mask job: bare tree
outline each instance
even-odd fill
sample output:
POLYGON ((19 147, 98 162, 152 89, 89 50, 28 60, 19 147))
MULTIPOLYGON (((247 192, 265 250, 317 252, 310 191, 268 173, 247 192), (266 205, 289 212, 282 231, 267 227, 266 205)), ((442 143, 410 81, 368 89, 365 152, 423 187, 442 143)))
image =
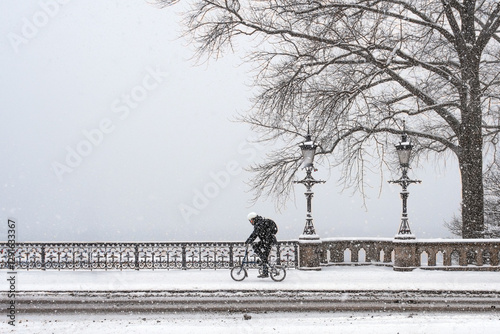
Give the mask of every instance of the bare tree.
POLYGON ((255 107, 241 118, 260 132, 264 142, 278 139, 284 143, 283 149, 270 155, 268 161, 253 168, 257 175, 252 183, 257 196, 272 195, 282 199, 288 195, 300 158, 295 150, 287 149, 304 131, 304 122, 308 117, 316 140, 320 145, 320 155, 327 156, 332 166, 342 166, 345 185, 363 188, 367 162, 375 159, 383 164, 386 158, 385 150, 394 135, 401 134, 401 119, 407 118, 407 133, 417 140, 419 151, 446 158, 452 154, 457 157, 462 178, 462 234, 465 239, 483 237, 483 159, 490 145, 495 146, 500 128, 500 33, 500 5, 498 0, 339 0, 335 1, 313 0, 193 0, 191 11, 186 16, 186 34, 191 37, 199 57, 216 57, 243 42, 247 60, 255 64, 255 83, 261 89, 255 97, 255 107))
POLYGON ((167 7, 173 5, 181 0, 163 0, 159 1, 159 2, 162 8, 163 7, 167 7))
POLYGON ((491 238, 500 238, 500 171, 497 164, 495 168, 486 175, 484 184, 485 186, 485 208, 484 212, 485 222, 485 236, 491 238))

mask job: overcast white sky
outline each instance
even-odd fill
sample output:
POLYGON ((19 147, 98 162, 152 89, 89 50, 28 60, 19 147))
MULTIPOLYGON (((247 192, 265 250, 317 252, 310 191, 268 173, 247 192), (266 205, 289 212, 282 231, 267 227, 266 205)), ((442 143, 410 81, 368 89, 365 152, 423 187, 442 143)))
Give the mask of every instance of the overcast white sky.
MULTIPOLYGON (((14 218, 18 223, 18 241, 117 241, 244 240, 252 230, 245 217, 250 210, 275 219, 280 227, 279 239, 297 238, 302 232, 305 220, 305 202, 302 185, 296 185, 295 199, 282 212, 276 212, 271 199, 264 199, 251 208, 248 201, 253 197, 245 183, 252 176, 243 169, 264 155, 269 148, 252 145, 248 140, 255 136, 246 125, 230 121, 235 114, 249 109, 251 95, 249 66, 242 64, 237 53, 198 67, 189 59, 192 54, 185 40, 179 39, 181 4, 162 10, 147 0, 49 0, 31 1, 1 0, 0 5, 0 107, 0 180, 1 240, 6 240, 7 217, 14 218)), ((320 166, 319 178, 327 179, 327 184, 316 185, 313 205, 314 223, 320 237, 351 236, 393 237, 398 229, 401 207, 400 186, 387 184, 387 180, 398 176, 386 171, 383 182, 375 175, 371 181, 373 187, 365 211, 361 196, 348 190, 341 193, 337 170, 327 171, 326 166, 320 166)), ((458 211, 460 200, 459 174, 455 161, 450 159, 447 168, 437 168, 430 164, 413 169, 411 176, 423 180, 423 184, 410 186, 409 213, 411 228, 418 238, 449 237, 442 223, 458 211)))

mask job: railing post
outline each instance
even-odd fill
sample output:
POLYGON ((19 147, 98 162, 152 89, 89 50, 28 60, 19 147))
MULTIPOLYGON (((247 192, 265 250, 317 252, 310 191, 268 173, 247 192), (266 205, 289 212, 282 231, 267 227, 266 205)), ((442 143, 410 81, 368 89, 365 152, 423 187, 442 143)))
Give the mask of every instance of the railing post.
POLYGON ((139 270, 139 245, 137 244, 136 243, 134 252, 135 260, 135 270, 139 270))
POLYGON ((233 254, 233 244, 229 244, 229 266, 231 269, 234 265, 233 254))
POLYGON ((75 261, 75 245, 71 245, 72 262, 72 269, 74 272, 76 266, 75 261))
POLYGON ((41 266, 42 270, 46 270, 45 257, 45 245, 42 245, 41 248, 41 266))
POLYGON ((294 251, 295 257, 294 261, 295 267, 296 268, 298 269, 299 263, 299 253, 298 255, 299 249, 298 249, 299 247, 297 242, 295 243, 294 244, 294 251))
MULTIPOLYGON (((181 247, 182 251, 182 270, 186 270, 187 268, 186 251, 186 246, 184 243, 181 247)), ((201 268, 201 263, 200 266, 201 268)))
POLYGON ((277 256, 276 263, 279 265, 281 265, 281 252, 280 245, 278 242, 276 246, 277 247, 276 250, 276 258, 277 256))
POLYGON ((91 244, 88 244, 88 249, 87 247, 88 255, 88 267, 91 271, 93 270, 92 265, 93 258, 92 257, 92 249, 91 244))

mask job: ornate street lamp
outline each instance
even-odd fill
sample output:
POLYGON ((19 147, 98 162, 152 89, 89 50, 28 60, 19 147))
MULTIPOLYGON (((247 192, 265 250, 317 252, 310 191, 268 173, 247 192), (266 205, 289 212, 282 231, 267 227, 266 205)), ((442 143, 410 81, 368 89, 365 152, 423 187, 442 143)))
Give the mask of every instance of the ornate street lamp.
POLYGON ((403 120, 403 131, 400 143, 395 146, 403 176, 400 179, 388 181, 390 183, 398 183, 402 188, 401 196, 402 200, 402 212, 401 221, 398 233, 395 237, 397 239, 415 239, 415 237, 411 231, 408 219, 407 208, 407 200, 409 196, 409 193, 407 189, 410 184, 415 183, 421 183, 421 180, 411 180, 407 174, 411 155, 411 151, 413 147, 409 139, 405 129, 405 123, 403 120))
POLYGON ((313 223, 312 212, 312 198, 314 194, 312 188, 315 184, 320 183, 325 183, 326 181, 321 180, 317 180, 312 177, 312 171, 316 171, 313 164, 314 158, 316 151, 317 146, 311 138, 309 131, 309 125, 308 128, 308 132, 305 141, 299 144, 301 151, 303 159, 302 167, 306 170, 306 174, 305 178, 299 181, 293 181, 296 183, 304 184, 306 188, 306 192, 304 193, 306 197, 307 206, 306 221, 303 233, 298 239, 319 239, 319 237, 316 233, 313 223))

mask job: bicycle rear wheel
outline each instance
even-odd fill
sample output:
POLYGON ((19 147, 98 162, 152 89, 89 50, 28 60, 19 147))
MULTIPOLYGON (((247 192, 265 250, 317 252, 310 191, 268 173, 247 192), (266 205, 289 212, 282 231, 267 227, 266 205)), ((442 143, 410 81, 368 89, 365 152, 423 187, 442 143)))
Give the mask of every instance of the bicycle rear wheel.
POLYGON ((231 269, 231 276, 233 280, 237 281, 241 281, 245 279, 247 277, 247 273, 246 269, 242 266, 236 266, 231 269))
POLYGON ((271 267, 269 272, 272 279, 273 280, 279 282, 284 280, 286 276, 286 271, 284 267, 280 265, 276 265, 272 267, 271 267))

